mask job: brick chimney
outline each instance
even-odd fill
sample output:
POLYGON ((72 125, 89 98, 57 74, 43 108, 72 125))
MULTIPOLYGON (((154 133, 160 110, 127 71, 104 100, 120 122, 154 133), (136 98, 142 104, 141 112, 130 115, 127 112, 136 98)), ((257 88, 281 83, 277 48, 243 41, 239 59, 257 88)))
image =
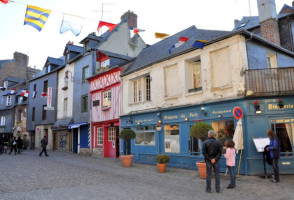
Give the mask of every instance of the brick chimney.
POLYGON ((129 16, 128 23, 128 27, 131 28, 137 28, 137 18, 138 18, 136 14, 134 12, 129 10, 130 11, 125 12, 121 17, 121 21, 122 20, 129 16))
POLYGON ((275 0, 257 0, 259 16, 259 18, 261 33, 262 37, 278 45, 280 45, 280 38, 278 22, 277 17, 275 0))

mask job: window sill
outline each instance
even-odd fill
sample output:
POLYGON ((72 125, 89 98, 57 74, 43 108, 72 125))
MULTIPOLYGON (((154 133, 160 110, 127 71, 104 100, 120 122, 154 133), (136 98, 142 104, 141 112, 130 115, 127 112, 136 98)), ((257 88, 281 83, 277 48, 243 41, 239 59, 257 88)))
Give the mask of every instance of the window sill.
POLYGON ((102 111, 106 111, 110 109, 112 107, 102 107, 102 111))
POLYGON ((179 98, 181 96, 174 96, 170 97, 165 97, 165 100, 171 100, 179 98))
POLYGON ((149 101, 145 101, 133 103, 129 103, 129 106, 138 105, 146 103, 151 102, 151 100, 149 101))
POLYGON ((203 90, 201 90, 199 91, 186 93, 185 96, 191 96, 196 95, 203 94, 203 90))

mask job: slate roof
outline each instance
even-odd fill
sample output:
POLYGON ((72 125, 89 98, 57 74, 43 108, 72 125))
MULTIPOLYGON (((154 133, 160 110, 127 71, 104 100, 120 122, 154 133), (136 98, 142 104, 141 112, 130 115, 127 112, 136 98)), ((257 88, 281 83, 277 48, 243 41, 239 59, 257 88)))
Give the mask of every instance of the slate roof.
POLYGON ((82 44, 88 39, 99 41, 102 41, 104 39, 100 36, 97 36, 92 33, 89 33, 91 34, 87 34, 89 35, 81 41, 79 42, 82 44))
MULTIPOLYGON (((75 45, 67 44, 66 45, 65 49, 69 49, 68 50, 70 51, 79 53, 83 53, 83 47, 75 45)), ((65 52, 65 51, 64 49, 64 54, 65 52)))
POLYGON ((64 64, 64 59, 59 58, 57 59, 58 58, 48 57, 46 62, 47 64, 47 60, 50 64, 52 64, 60 66, 64 64))
POLYGON ((286 4, 284 4, 284 5, 280 11, 279 14, 285 9, 287 8, 293 10, 294 12, 294 8, 286 4))
POLYGON ((209 41, 227 34, 231 32, 227 31, 222 31, 210 30, 198 29, 194 26, 192 26, 180 32, 173 35, 166 39, 152 45, 142 50, 141 52, 137 57, 133 64, 124 71, 122 75, 125 75, 145 67, 146 66, 173 55, 191 48, 193 43, 197 40, 205 40, 209 41), (169 54, 169 50, 171 46, 178 42, 180 37, 186 37, 190 39, 181 46, 177 48, 172 48, 172 54, 169 54))
POLYGON ((115 53, 103 50, 98 50, 99 52, 103 53, 103 54, 108 56, 111 57, 117 58, 125 60, 130 60, 134 58, 132 57, 131 57, 115 53))
POLYGON ((16 83, 20 83, 25 82, 25 79, 18 78, 9 76, 5 78, 4 81, 8 81, 16 83))
MULTIPOLYGON (((256 27, 260 26, 259 25, 259 16, 243 16, 243 17, 240 21, 234 28, 233 31, 235 31, 241 29, 250 29, 256 27), (244 23, 244 27, 243 25, 244 23)), ((288 14, 278 14, 278 19, 280 19, 289 15, 291 15, 291 13, 286 13, 288 14)))

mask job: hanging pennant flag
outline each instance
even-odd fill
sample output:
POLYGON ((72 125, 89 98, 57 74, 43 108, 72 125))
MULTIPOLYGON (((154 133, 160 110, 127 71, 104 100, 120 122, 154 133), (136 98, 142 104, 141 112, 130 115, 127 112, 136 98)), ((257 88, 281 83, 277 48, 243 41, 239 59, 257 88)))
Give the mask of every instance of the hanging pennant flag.
POLYGON ((21 95, 21 96, 28 97, 29 95, 29 91, 25 90, 22 90, 21 95))
POLYGON ((29 25, 35 28, 39 31, 41 31, 48 18, 51 11, 41 8, 29 5, 27 5, 26 13, 25 16, 24 25, 29 25))
POLYGON ((196 40, 194 44, 192 46, 196 48, 203 49, 205 44, 205 43, 209 42, 205 40, 196 40))
POLYGON ((156 38, 165 39, 171 35, 164 33, 160 33, 156 32, 155 35, 156 38))
POLYGON ((42 92, 41 97, 47 97, 47 92, 42 92))
POLYGON ((15 93, 15 89, 11 89, 7 94, 7 95, 11 95, 15 93))
POLYGON ((189 40, 189 38, 185 37, 180 37, 178 42, 172 46, 169 50, 169 54, 171 54, 171 50, 174 48, 177 48, 184 44, 185 42, 189 40))
POLYGON ((9 0, 0 0, 1 3, 6 4, 10 2, 9 0))
POLYGON ((138 34, 139 32, 143 32, 146 30, 136 28, 132 28, 131 26, 130 30, 134 33, 132 34, 138 34))
POLYGON ((64 12, 63 16, 63 20, 60 29, 60 33, 62 34, 70 30, 76 36, 78 36, 80 34, 84 20, 85 19, 77 16, 66 14, 64 12))
POLYGON ((99 33, 101 27, 106 26, 108 27, 110 32, 117 26, 116 24, 108 23, 109 22, 100 21, 98 25, 98 28, 97 29, 99 33))

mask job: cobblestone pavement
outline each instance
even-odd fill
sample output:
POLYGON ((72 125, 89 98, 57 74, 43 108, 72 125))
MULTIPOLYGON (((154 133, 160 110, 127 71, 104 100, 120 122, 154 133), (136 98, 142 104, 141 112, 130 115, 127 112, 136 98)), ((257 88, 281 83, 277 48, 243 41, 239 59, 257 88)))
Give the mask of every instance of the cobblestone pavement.
POLYGON ((213 190, 212 194, 205 193, 205 180, 199 178, 197 171, 172 168, 168 168, 166 173, 160 174, 157 170, 156 166, 136 164, 131 168, 123 168, 119 159, 104 159, 65 153, 55 152, 49 152, 50 157, 38 157, 38 151, 26 151, 21 155, 0 155, 0 200, 33 200, 60 199, 64 200, 69 199, 131 199, 137 200, 142 199, 155 200, 166 199, 178 200, 205 199, 282 199, 288 200, 294 199, 294 176, 281 176, 281 183, 275 184, 271 183, 267 180, 251 176, 250 177, 240 176, 237 180, 237 186, 235 189, 227 190, 229 178, 222 175, 221 180, 222 191, 218 194, 213 190))

